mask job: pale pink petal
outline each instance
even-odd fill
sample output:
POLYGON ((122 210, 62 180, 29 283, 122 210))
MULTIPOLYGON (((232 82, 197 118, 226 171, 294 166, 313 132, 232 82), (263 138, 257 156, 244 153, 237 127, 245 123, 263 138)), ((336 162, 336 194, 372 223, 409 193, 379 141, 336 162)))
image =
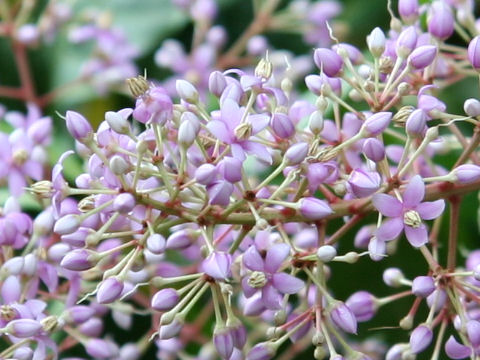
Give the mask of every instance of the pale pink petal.
POLYGON ((267 285, 262 288, 262 300, 265 306, 269 309, 275 310, 281 308, 281 304, 282 296, 274 286, 270 283, 267 284, 267 285))
POLYGON ((402 204, 399 200, 392 196, 384 194, 375 194, 372 198, 372 202, 375 208, 379 211, 385 216, 393 217, 397 217, 401 216, 403 208, 402 204))
POLYGON ((250 246, 245 252, 243 255, 243 262, 246 267, 251 270, 258 271, 264 271, 264 261, 255 247, 256 246, 250 246))
POLYGON ((19 171, 15 169, 11 169, 9 176, 8 182, 9 184, 9 190, 12 195, 16 197, 20 196, 24 191, 24 189, 27 185, 26 181, 23 175, 19 171))
POLYGON ((409 182, 403 195, 403 203, 405 207, 410 209, 415 207, 423 200, 425 193, 425 186, 422 179, 419 175, 415 175, 409 182))
POLYGON ((426 228, 424 224, 421 224, 420 227, 414 228, 409 226, 405 226, 405 234, 410 244, 415 247, 420 247, 428 242, 428 233, 426 228))
POLYGON ((235 128, 239 125, 244 111, 241 110, 239 106, 234 100, 228 98, 224 100, 221 106, 221 119, 225 124, 230 132, 233 132, 235 128))
POLYGON ((381 240, 386 241, 392 240, 399 236, 402 231, 404 227, 403 219, 400 217, 395 217, 387 220, 383 222, 381 226, 377 229, 376 233, 376 237, 381 240))
POLYGON ((294 294, 301 290, 304 285, 303 281, 293 276, 282 272, 274 274, 273 279, 273 284, 276 289, 280 292, 286 294, 294 294))
POLYGON ((268 251, 265 259, 265 263, 264 267, 266 272, 273 273, 277 272, 277 271, 288 256, 290 252, 290 246, 286 244, 280 243, 282 244, 274 244, 268 251))
POLYGON ((419 214, 421 218, 425 220, 429 220, 434 219, 441 215, 444 210, 445 206, 445 201, 442 199, 431 202, 424 202, 419 204, 416 208, 416 210, 419 214))
POLYGON ((226 143, 231 143, 232 141, 232 136, 226 126, 222 121, 215 120, 211 120, 207 125, 207 129, 216 137, 222 141, 226 143))

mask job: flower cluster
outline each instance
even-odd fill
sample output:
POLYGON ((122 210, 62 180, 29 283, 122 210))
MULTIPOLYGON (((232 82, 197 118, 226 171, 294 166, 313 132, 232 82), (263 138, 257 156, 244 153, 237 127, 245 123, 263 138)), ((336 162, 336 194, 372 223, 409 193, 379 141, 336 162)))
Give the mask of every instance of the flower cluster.
MULTIPOLYGON (((390 9, 391 25, 387 33, 377 27, 366 38, 366 53, 351 44, 339 42, 327 21, 342 10, 336 2, 295 1, 280 11, 276 0, 262 1, 253 24, 268 18, 273 29, 305 18, 304 39, 319 46, 309 58, 316 67, 303 77, 307 93, 293 89, 298 74, 292 68, 293 61, 274 62, 260 30, 250 31, 222 55, 226 31, 213 23, 219 9, 213 0, 174 1, 191 16, 198 32, 189 56, 176 40, 166 40, 155 56, 156 63, 173 69, 174 77, 161 84, 136 75, 132 60, 136 53, 122 35, 100 22, 75 29, 70 38, 78 42, 93 38, 99 46, 99 55, 86 66, 87 77, 112 71, 116 80, 123 76, 134 99, 129 107, 105 112, 97 128, 81 113, 70 109, 61 119, 75 143, 75 150, 66 150, 49 170, 46 149, 50 142, 52 119, 40 111, 41 102, 28 81, 21 86, 30 101, 27 114, 11 111, 1 114, 13 131, 0 134, 0 183, 8 184, 10 195, 0 210, 0 341, 0 359, 56 359, 72 348, 93 359, 139 359, 155 345, 158 359, 236 359, 259 360, 290 358, 303 351, 313 352, 314 359, 414 359, 418 356, 456 359, 477 358, 480 352, 480 249, 458 254, 462 199, 480 190, 480 99, 462 99, 464 110, 449 110, 437 91, 464 78, 480 76, 480 28, 474 14, 472 2, 435 0, 420 6, 417 0, 399 0, 396 11, 390 9), (389 267, 376 275, 393 291, 383 296, 377 288, 362 289, 347 283, 349 297, 338 296, 333 289, 335 276, 362 263, 400 257, 398 249, 426 262, 423 272, 406 277, 409 259, 400 258, 407 268, 389 267), (390 319, 404 331, 396 344, 368 337, 361 325, 401 298, 412 305, 403 317, 390 319), (104 324, 108 313, 118 327, 131 332, 132 342, 118 344, 104 324), (76 154, 83 159, 84 171, 71 179, 66 171, 68 158, 76 154), (37 206, 29 211, 20 205, 26 189, 37 206), (136 320, 150 318, 151 326, 144 331, 132 331, 136 320), (449 42, 455 31, 465 41, 460 45, 449 42), (246 60, 245 66, 232 69, 228 66, 246 60), (448 224, 447 237, 442 234, 442 221, 448 224), (447 153, 454 161, 438 160, 447 153)), ((99 76, 97 85, 108 87, 108 79, 99 76)))

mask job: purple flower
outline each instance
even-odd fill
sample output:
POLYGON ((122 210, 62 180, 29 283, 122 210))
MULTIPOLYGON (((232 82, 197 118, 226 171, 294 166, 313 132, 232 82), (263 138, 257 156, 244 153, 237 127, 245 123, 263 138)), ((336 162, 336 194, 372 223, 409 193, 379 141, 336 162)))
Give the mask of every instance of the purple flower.
POLYGON ((208 275, 218 280, 224 280, 231 275, 230 268, 232 261, 232 257, 229 253, 217 251, 212 253, 203 261, 202 265, 203 271, 208 275))
POLYGON ((281 294, 293 294, 298 292, 304 285, 303 281, 291 275, 279 271, 281 266, 290 254, 290 246, 282 243, 276 243, 269 248, 263 257, 255 246, 250 246, 243 255, 243 263, 248 269, 252 271, 249 275, 243 279, 242 283, 246 296, 249 297, 253 295, 257 289, 261 289, 262 295, 262 300, 266 307, 270 309, 281 309, 281 294))
POLYGON ((415 247, 419 247, 428 242, 428 235, 426 226, 421 221, 435 219, 444 211, 445 203, 443 199, 430 202, 421 202, 425 194, 425 186, 421 177, 416 174, 410 181, 406 188, 401 201, 392 196, 384 194, 375 194, 372 199, 373 204, 377 210, 385 216, 389 217, 377 230, 376 234, 377 238, 386 241, 391 240, 399 236, 403 229, 410 244, 415 247))
POLYGON ((410 339, 410 349, 413 354, 417 354, 425 350, 430 344, 433 338, 433 332, 428 326, 424 325, 420 325, 415 328, 411 334, 410 339))
POLYGON ((267 127, 269 120, 268 116, 260 114, 248 115, 242 123, 243 115, 246 109, 241 107, 233 100, 227 98, 221 104, 220 113, 220 117, 209 122, 207 125, 208 130, 216 137, 223 142, 230 145, 232 156, 242 161, 246 158, 245 153, 253 155, 267 164, 272 164, 272 157, 265 146, 251 140, 251 137, 255 135, 267 127))
POLYGON ((468 58, 470 62, 475 69, 480 69, 480 46, 479 39, 480 41, 480 36, 477 36, 473 38, 469 44, 468 49, 468 58))
POLYGON ((445 351, 449 358, 452 359, 462 359, 466 358, 470 356, 473 350, 469 347, 459 343, 452 334, 445 344, 445 351))

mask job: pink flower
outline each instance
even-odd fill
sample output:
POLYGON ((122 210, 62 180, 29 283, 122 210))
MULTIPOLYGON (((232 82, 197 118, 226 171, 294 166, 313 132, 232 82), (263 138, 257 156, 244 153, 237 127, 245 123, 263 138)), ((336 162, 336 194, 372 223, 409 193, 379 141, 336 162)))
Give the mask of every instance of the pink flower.
POLYGON ((415 247, 419 247, 428 242, 428 236, 427 229, 421 220, 430 220, 438 217, 444 211, 445 203, 443 199, 431 202, 421 202, 425 195, 425 186, 421 177, 417 175, 412 178, 408 184, 401 200, 389 195, 383 194, 375 194, 372 199, 373 204, 378 211, 389 218, 383 222, 376 232, 377 238, 386 241, 391 240, 399 236, 403 229, 410 244, 415 247))

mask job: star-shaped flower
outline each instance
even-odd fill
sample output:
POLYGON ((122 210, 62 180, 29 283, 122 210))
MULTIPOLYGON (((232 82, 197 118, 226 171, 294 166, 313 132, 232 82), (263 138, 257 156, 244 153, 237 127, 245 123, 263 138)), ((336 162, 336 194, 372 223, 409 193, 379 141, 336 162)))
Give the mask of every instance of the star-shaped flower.
POLYGON ((386 241, 392 240, 400 235, 403 229, 410 244, 415 247, 419 247, 428 242, 428 234, 427 229, 421 220, 430 220, 438 217, 444 211, 445 203, 443 199, 430 202, 422 202, 425 195, 425 186, 421 177, 418 174, 411 179, 404 192, 401 200, 389 195, 383 194, 375 194, 372 199, 373 206, 383 215, 388 217, 376 231, 376 237, 381 240, 386 241))

